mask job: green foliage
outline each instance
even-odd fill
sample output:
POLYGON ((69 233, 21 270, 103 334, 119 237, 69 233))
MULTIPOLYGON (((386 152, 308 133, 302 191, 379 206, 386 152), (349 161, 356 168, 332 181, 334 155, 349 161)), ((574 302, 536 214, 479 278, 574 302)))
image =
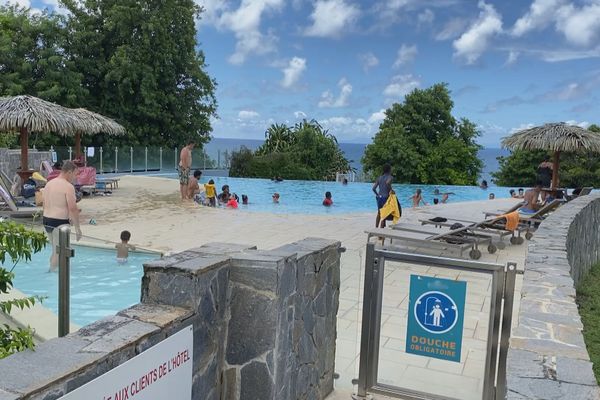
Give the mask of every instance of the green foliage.
MULTIPOLYGON (((123 139, 129 144, 178 146, 190 139, 200 144, 207 142, 211 128, 209 118, 215 114, 216 104, 214 93, 216 82, 207 75, 204 55, 197 47, 195 17, 200 16, 201 8, 192 0, 151 0, 143 2, 136 0, 60 0, 72 14, 66 25, 71 39, 67 47, 67 52, 85 77, 84 86, 90 93, 87 104, 90 109, 114 117, 125 125, 130 136, 123 139)), ((100 136, 96 136, 96 145, 100 145, 100 136)))
MULTIPOLYGON (((553 156, 550 152, 540 150, 532 151, 518 150, 512 152, 508 157, 498 157, 499 165, 498 171, 492 174, 495 183, 501 186, 530 186, 535 183, 537 176, 537 169, 539 164, 548 156, 553 156)), ((572 188, 589 186, 600 187, 600 158, 598 154, 586 153, 561 153, 560 157, 559 176, 559 186, 572 188)), ((588 128, 589 131, 600 133, 600 126, 593 125, 588 128)))
MULTIPOLYGON (((191 139, 199 145, 208 141, 211 130, 210 117, 216 113, 215 81, 207 75, 204 55, 197 47, 195 22, 202 9, 192 0, 151 0, 143 2, 135 0, 60 0, 69 12, 66 16, 44 13, 32 13, 25 8, 0 6, 0 95, 30 94, 69 107, 84 107, 115 119, 126 127, 128 135, 116 138, 105 135, 82 136, 83 146, 139 145, 176 147, 191 139)), ((39 147, 72 144, 73 139, 50 135, 41 135, 32 140, 39 147)))
MULTIPOLYGON (((13 286, 14 273, 12 271, 17 263, 22 260, 31 260, 31 255, 41 250, 46 245, 46 236, 42 233, 35 232, 28 230, 22 225, 11 222, 0 222, 0 271, 0 294, 8 294, 13 286), (13 264, 10 271, 4 268, 8 256, 13 264)), ((0 330, 0 359, 19 351, 34 347, 32 328, 22 328, 14 329, 5 324, 0 330)), ((37 296, 0 301, 0 312, 9 314, 13 308, 25 309, 31 307, 37 302, 41 302, 42 298, 37 296)))
POLYGON ((475 125, 467 119, 456 120, 451 113, 453 104, 446 84, 437 84, 429 88, 422 90, 416 89, 406 96, 403 104, 395 103, 385 112, 386 116, 373 140, 366 148, 362 161, 364 169, 373 178, 379 175, 385 164, 391 164, 396 181, 411 183, 468 185, 475 184, 483 164, 476 156, 480 146, 474 143, 479 134, 475 125))
POLYGON ((348 161, 339 147, 336 138, 325 130, 315 120, 309 121, 304 120, 293 127, 288 127, 283 124, 275 124, 268 128, 265 134, 266 138, 265 143, 254 153, 245 147, 232 154, 229 176, 240 177, 271 178, 277 176, 287 179, 312 180, 333 180, 337 172, 346 172, 351 169, 348 161))
POLYGON ((591 268, 589 272, 577 287, 576 296, 576 301, 579 307, 579 313, 581 317, 583 325, 583 334, 589 356, 593 364, 593 370, 597 381, 600 381, 600 292, 597 287, 600 287, 600 263, 591 268))

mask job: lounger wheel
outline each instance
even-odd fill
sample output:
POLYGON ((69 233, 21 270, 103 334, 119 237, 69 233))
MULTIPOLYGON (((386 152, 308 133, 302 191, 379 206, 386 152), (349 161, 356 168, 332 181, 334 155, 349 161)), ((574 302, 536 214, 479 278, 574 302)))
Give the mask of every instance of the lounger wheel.
POLYGON ((514 236, 510 238, 510 243, 514 245, 519 244, 519 240, 520 238, 514 236))
POLYGON ((531 239, 533 236, 534 235, 530 232, 528 232, 525 234, 525 238, 528 240, 532 240, 531 239))
POLYGON ((487 248, 489 254, 494 254, 497 250, 498 249, 496 245, 492 244, 489 244, 487 248))
POLYGON ((517 237, 517 244, 520 245, 524 243, 525 241, 526 240, 522 237, 517 237))
POLYGON ((482 253, 477 249, 472 249, 471 251, 470 249, 469 255, 471 259, 477 260, 481 257, 482 253))

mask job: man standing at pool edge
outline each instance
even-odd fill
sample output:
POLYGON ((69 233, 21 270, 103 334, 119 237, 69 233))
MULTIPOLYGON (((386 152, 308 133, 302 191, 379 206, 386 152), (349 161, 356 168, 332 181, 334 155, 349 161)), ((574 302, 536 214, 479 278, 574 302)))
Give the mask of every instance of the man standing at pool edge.
POLYGON ((392 188, 392 182, 391 167, 389 164, 385 164, 383 168, 383 174, 377 179, 373 185, 372 189, 376 196, 378 210, 376 220, 376 227, 379 227, 380 219, 380 215, 379 211, 385 204, 392 188))
POLYGON ((189 140, 186 146, 182 148, 180 154, 179 169, 178 173, 179 175, 180 187, 181 199, 184 200, 188 198, 188 192, 189 176, 192 164, 192 150, 195 145, 193 141, 189 140))
POLYGON ((58 266, 58 256, 56 252, 56 247, 58 244, 58 229, 60 226, 72 224, 75 228, 76 236, 76 240, 79 241, 82 235, 79 220, 79 210, 76 203, 75 189, 72 182, 76 179, 76 165, 71 161, 65 161, 58 177, 47 183, 43 192, 43 225, 49 237, 52 250, 50 261, 50 271, 55 270, 58 266))

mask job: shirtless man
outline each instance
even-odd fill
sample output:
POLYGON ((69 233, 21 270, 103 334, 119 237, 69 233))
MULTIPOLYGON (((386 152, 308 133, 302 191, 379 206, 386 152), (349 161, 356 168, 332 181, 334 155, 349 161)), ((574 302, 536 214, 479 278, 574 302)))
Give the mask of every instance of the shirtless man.
POLYGON ((527 214, 528 213, 535 213, 543 204, 538 200, 540 196, 541 191, 543 184, 541 181, 537 181, 535 185, 532 189, 527 190, 524 195, 524 200, 523 205, 519 208, 519 212, 527 214))
POLYGON ((79 241, 82 235, 79 221, 79 215, 80 211, 76 204, 76 200, 75 189, 72 183, 76 178, 76 167, 74 163, 70 161, 65 161, 59 175, 54 179, 47 183, 43 192, 43 225, 50 238, 52 253, 50 260, 50 271, 54 271, 58 266, 58 255, 55 248, 58 244, 58 229, 60 226, 72 224, 75 228, 76 236, 76 240, 79 241))
POLYGON ((194 148, 195 142, 189 141, 185 147, 183 147, 180 153, 179 172, 178 170, 179 175, 181 199, 184 200, 188 198, 188 191, 189 177, 190 171, 192 164, 192 149, 194 148))
POLYGON ((188 190, 188 198, 191 199, 195 199, 195 196, 200 193, 199 181, 200 177, 201 179, 202 171, 198 170, 194 170, 193 177, 189 179, 188 190))
POLYGON ((412 200, 413 208, 419 207, 419 206, 422 201, 423 205, 428 205, 423 198, 421 189, 416 189, 416 191, 414 195, 409 198, 412 200))

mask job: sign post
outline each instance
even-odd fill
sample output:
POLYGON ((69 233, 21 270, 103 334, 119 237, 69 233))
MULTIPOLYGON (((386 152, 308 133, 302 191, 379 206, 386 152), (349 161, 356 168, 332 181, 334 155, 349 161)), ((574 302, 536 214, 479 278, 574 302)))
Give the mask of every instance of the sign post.
POLYGON ((416 275, 411 275, 410 284, 408 322, 406 345, 406 352, 414 354, 456 362, 460 362, 464 317, 464 311, 466 292, 466 282, 416 275))

